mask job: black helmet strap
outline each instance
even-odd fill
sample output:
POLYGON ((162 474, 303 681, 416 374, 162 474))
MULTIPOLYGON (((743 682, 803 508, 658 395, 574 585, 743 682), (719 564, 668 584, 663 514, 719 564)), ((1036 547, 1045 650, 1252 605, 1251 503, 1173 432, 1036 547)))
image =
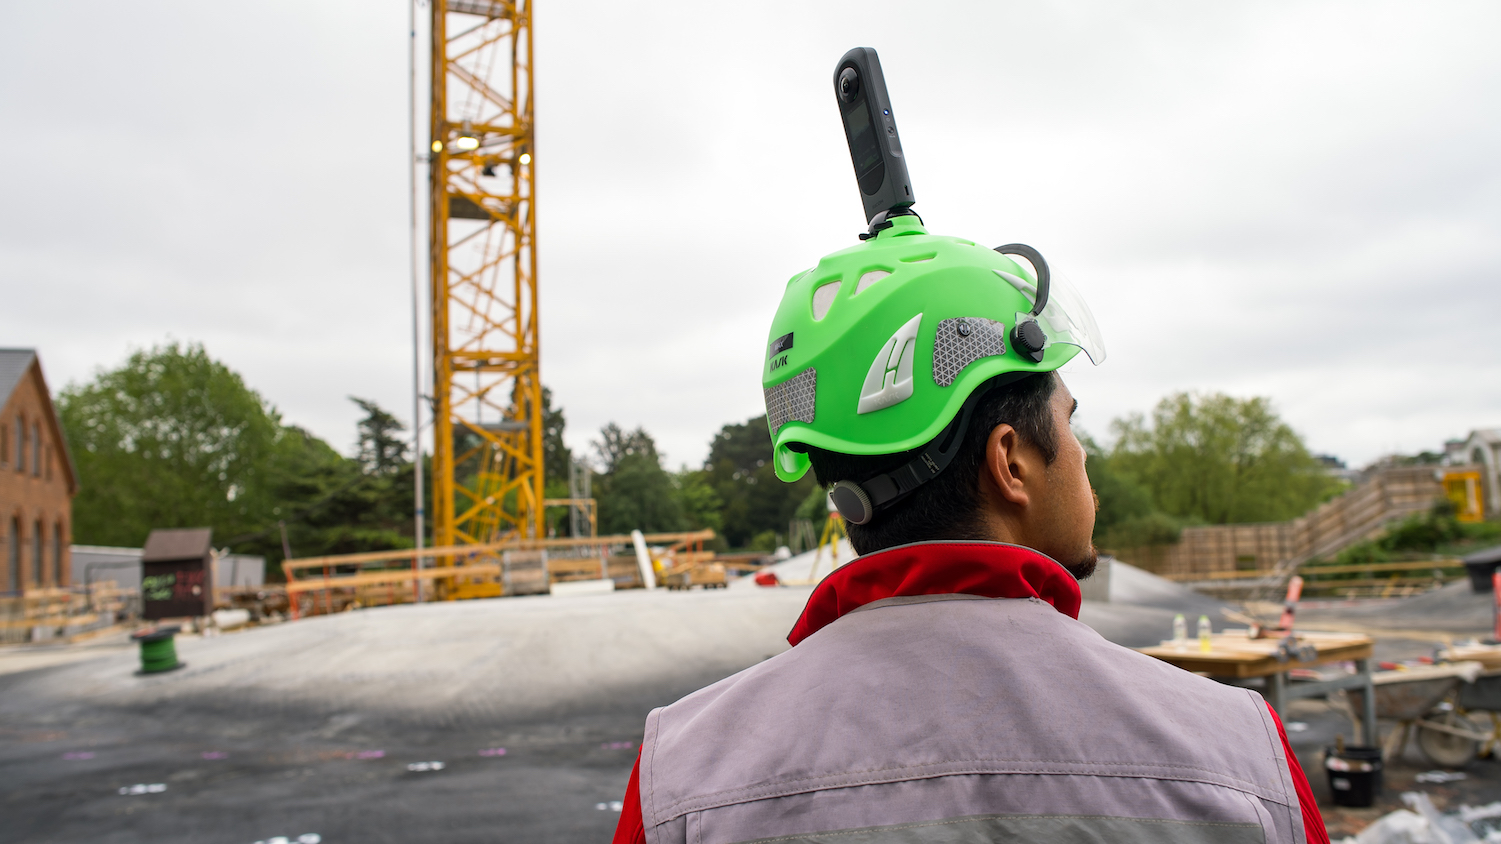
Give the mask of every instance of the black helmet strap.
POLYGON ((829 490, 830 499, 843 518, 851 524, 862 525, 869 523, 878 512, 896 504, 924 484, 934 479, 950 465, 963 442, 975 407, 983 396, 995 388, 1009 384, 1036 373, 1021 371, 1002 374, 985 382, 967 398, 960 410, 935 438, 919 449, 916 456, 892 471, 875 475, 860 482, 845 480, 835 483, 829 490))

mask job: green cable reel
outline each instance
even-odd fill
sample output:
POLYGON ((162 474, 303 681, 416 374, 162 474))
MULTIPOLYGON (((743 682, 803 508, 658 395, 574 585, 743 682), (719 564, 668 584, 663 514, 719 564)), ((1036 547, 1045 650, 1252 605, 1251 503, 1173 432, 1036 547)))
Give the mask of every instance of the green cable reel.
POLYGON ((132 639, 140 643, 141 674, 150 674, 170 671, 181 667, 185 664, 179 661, 175 649, 174 638, 181 628, 173 625, 149 629, 132 634, 132 639))

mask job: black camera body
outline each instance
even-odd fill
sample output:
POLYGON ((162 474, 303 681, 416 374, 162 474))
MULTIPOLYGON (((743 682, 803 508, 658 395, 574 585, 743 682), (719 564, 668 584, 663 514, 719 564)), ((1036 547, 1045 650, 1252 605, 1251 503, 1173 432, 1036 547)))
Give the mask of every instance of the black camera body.
POLYGON ((870 48, 853 48, 842 57, 832 77, 868 224, 875 224, 878 215, 896 216, 907 213, 905 209, 915 202, 877 52, 870 48))

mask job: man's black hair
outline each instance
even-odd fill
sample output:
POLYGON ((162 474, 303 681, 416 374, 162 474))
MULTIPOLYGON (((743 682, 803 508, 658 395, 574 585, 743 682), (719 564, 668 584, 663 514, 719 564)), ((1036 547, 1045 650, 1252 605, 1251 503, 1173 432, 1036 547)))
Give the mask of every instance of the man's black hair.
MULTIPOLYGON (((907 498, 880 512, 866 525, 845 524, 851 544, 859 555, 908 543, 933 540, 982 540, 980 476, 990 433, 997 425, 1010 424, 1024 441, 1038 448, 1049 465, 1057 458, 1059 446, 1050 404, 1057 381, 1052 373, 1042 373, 991 389, 977 401, 960 450, 942 473, 910 494, 907 498)), ((811 447, 807 453, 819 484, 826 487, 844 479, 858 483, 906 464, 920 450, 884 455, 848 455, 811 447)))

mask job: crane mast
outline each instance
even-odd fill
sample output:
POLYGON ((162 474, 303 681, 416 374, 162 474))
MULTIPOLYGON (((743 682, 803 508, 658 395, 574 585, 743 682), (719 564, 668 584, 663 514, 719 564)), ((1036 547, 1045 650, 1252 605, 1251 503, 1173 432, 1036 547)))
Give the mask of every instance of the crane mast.
POLYGON ((432 518, 434 546, 486 544, 512 537, 531 539, 540 536, 544 504, 542 390, 539 373, 531 0, 431 0, 430 221, 429 236, 434 429, 432 518))

